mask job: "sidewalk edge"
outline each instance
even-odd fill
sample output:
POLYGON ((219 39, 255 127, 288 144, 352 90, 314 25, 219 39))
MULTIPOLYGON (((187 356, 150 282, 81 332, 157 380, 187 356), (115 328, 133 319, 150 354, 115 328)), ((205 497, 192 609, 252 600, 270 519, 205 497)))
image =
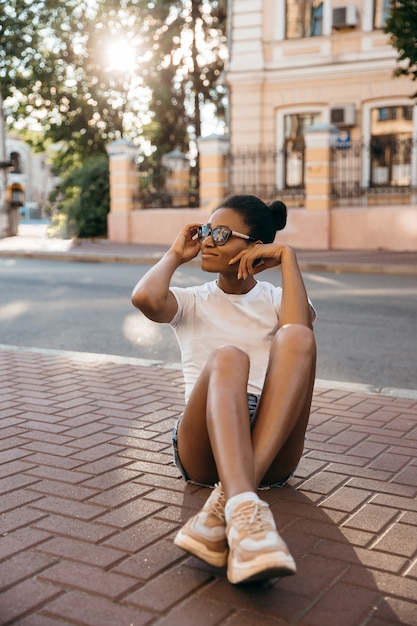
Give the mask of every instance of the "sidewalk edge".
MULTIPOLYGON (((88 363, 112 363, 126 365, 131 365, 140 367, 159 368, 181 370, 182 366, 180 362, 170 362, 132 357, 127 357, 109 354, 71 351, 30 347, 24 347, 4 344, 0 344, 0 351, 16 352, 55 356, 75 361, 82 361, 88 363)), ((394 388, 388 387, 380 388, 365 384, 324 379, 316 379, 314 388, 328 390, 333 389, 343 391, 347 393, 358 393, 378 395, 415 400, 417 400, 417 390, 401 388, 394 388)))
MULTIPOLYGON (((146 254, 146 255, 111 253, 102 254, 98 253, 78 252, 65 251, 61 252, 50 251, 0 250, 0 258, 32 259, 69 262, 101 263, 150 264, 155 264, 161 257, 161 253, 146 254)), ((360 273, 394 275, 417 275, 417 266, 406 264, 389 264, 366 262, 356 263, 349 261, 342 262, 334 261, 307 261, 299 260, 300 271, 308 271, 342 273, 360 273)), ((189 261, 189 265, 200 266, 200 261, 189 261)))

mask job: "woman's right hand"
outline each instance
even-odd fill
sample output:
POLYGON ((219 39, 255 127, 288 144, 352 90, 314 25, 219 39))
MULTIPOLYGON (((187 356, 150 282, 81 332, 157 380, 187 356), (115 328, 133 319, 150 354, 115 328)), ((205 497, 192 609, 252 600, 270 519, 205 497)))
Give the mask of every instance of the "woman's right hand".
POLYGON ((177 236, 170 248, 168 253, 174 253, 179 259, 180 263, 184 263, 189 261, 196 257, 201 249, 201 245, 196 237, 197 229, 202 223, 192 223, 185 226, 177 236))

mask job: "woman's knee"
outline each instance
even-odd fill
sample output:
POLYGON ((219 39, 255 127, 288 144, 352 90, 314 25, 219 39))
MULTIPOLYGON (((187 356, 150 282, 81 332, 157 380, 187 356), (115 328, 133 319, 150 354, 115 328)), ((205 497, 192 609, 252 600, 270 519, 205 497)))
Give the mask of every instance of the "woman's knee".
POLYGON ((227 373, 235 372, 242 369, 248 372, 250 363, 248 354, 236 346, 230 345, 223 345, 216 349, 211 355, 209 359, 209 364, 212 370, 218 371, 223 370, 227 373))
POLYGON ((286 324, 279 329, 273 340, 272 347, 272 352, 276 349, 282 350, 283 349, 289 350, 293 355, 298 354, 307 357, 315 358, 316 354, 316 343, 313 330, 306 326, 301 324, 286 324))

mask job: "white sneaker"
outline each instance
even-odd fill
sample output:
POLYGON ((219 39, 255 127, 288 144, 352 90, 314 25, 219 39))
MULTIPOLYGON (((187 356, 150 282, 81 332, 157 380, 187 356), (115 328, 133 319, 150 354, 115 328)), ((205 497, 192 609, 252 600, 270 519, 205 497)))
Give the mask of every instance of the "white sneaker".
POLYGON ((174 543, 178 546, 210 564, 217 567, 222 567, 226 565, 227 561, 228 549, 226 537, 226 525, 224 512, 225 506, 225 497, 220 484, 217 484, 212 493, 201 510, 189 520, 180 530, 174 539, 174 543))
POLYGON ((245 502, 236 507, 227 526, 227 537, 229 548, 227 575, 229 582, 235 584, 273 577, 280 577, 296 573, 296 565, 285 543, 277 532, 273 516, 267 503, 260 500, 256 502, 245 502))

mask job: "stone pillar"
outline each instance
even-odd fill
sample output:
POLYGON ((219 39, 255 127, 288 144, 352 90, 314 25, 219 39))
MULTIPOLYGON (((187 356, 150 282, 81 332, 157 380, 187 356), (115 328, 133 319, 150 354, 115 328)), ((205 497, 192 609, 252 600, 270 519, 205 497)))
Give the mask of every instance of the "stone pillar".
POLYGON ((333 126, 325 124, 319 124, 309 127, 304 131, 305 145, 305 208, 308 210, 330 210, 333 205, 333 198, 334 166, 332 154, 332 147, 336 145, 336 142, 339 132, 337 128, 333 126))
POLYGON ((198 139, 198 147, 200 159, 200 208, 207 209, 215 208, 227 195, 229 183, 228 168, 229 142, 229 138, 225 136, 212 135, 207 137, 198 139))
POLYGON ((134 144, 123 139, 109 143, 106 148, 109 158, 110 190, 110 212, 108 215, 108 237, 110 241, 121 243, 129 243, 131 240, 131 212, 140 208, 139 201, 139 180, 136 162, 137 148, 134 144))
POLYGON ((179 150, 174 150, 163 156, 161 160, 165 171, 165 192, 172 197, 172 207, 188 207, 189 201, 190 168, 188 158, 179 150))

